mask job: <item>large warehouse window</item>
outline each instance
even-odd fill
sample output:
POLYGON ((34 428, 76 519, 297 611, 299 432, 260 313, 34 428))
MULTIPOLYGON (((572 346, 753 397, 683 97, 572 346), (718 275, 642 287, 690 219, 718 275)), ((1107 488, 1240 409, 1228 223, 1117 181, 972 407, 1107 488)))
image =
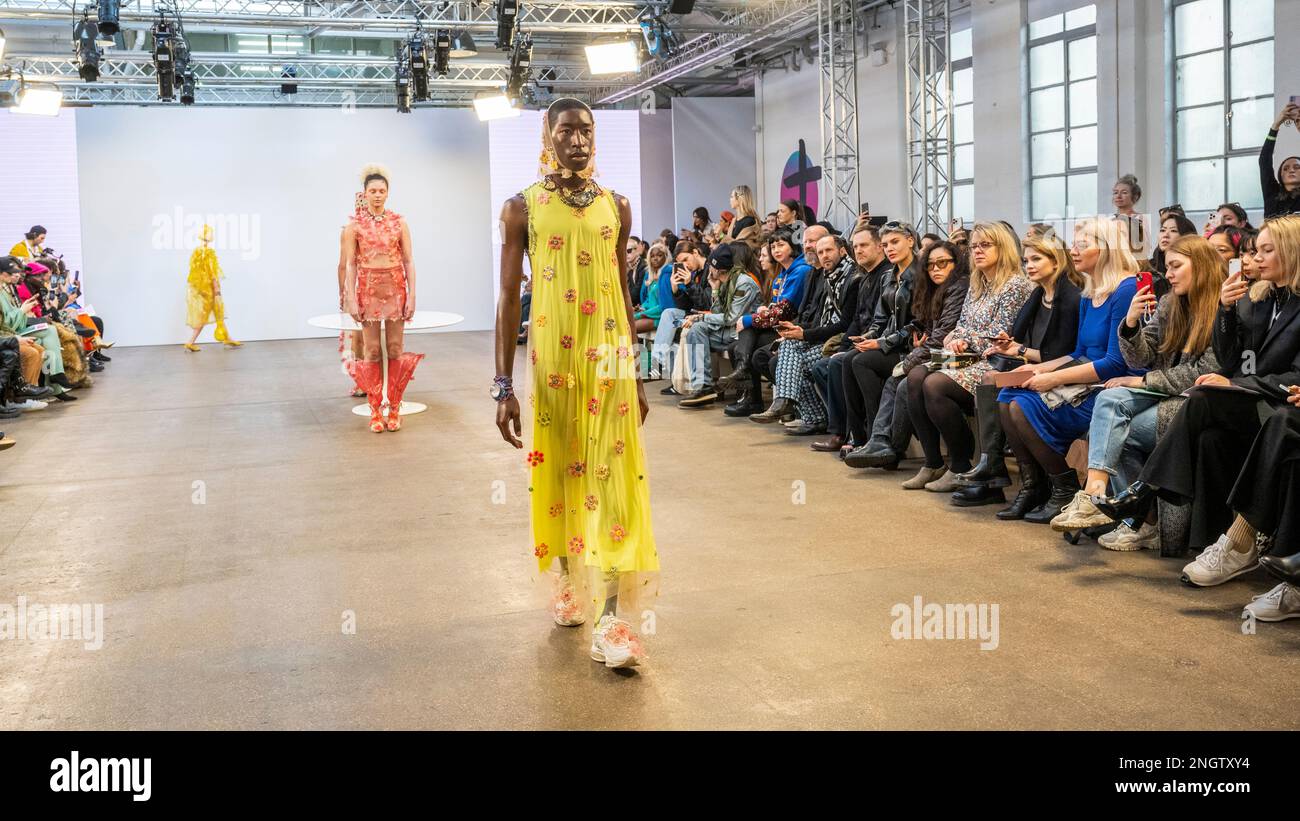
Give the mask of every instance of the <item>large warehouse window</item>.
POLYGON ((1189 211, 1211 211, 1224 201, 1239 202, 1244 208, 1261 208, 1263 204, 1258 178, 1257 155, 1274 117, 1274 0, 1177 0, 1173 8, 1174 85, 1175 89, 1174 148, 1177 200, 1189 211))
POLYGON ((950 57, 952 68, 954 135, 953 149, 954 153, 952 188, 952 208, 954 217, 963 219, 968 226, 974 219, 974 200, 973 67, 971 29, 967 28, 952 33, 950 40, 950 57))
POLYGON ((1030 174, 1030 215, 1033 220, 1092 214, 1097 211, 1097 46, 1095 6, 1089 5, 1034 21, 1029 24, 1028 51, 1030 174))

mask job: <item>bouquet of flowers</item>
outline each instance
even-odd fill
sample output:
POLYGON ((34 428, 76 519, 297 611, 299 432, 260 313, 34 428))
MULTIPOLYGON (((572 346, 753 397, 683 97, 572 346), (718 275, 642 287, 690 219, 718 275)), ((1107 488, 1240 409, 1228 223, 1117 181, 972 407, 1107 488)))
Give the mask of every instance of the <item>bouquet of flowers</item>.
POLYGON ((754 311, 752 325, 757 328, 768 329, 774 328, 782 321, 792 320, 795 314, 795 309, 789 300, 781 299, 767 305, 763 305, 754 311))

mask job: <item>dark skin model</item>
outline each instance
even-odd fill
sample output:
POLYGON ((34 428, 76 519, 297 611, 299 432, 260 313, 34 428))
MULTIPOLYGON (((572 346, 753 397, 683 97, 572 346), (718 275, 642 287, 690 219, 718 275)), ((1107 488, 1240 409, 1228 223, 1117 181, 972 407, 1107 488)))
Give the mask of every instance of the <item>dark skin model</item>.
MULTIPOLYGON (((521 314, 520 289, 523 276, 523 261, 527 246, 527 226, 526 203, 522 197, 516 196, 506 201, 501 214, 502 237, 500 297, 498 301, 495 332, 495 362, 497 375, 512 377, 517 349, 517 337, 521 314)), ((591 160, 594 140, 594 122, 590 113, 582 109, 572 109, 559 113, 550 133, 560 166, 575 173, 567 180, 558 175, 551 175, 552 182, 569 189, 577 189, 586 183, 576 173, 586 169, 591 160)), ((615 194, 620 220, 620 231, 616 246, 616 268, 619 273, 629 328, 635 328, 628 276, 626 250, 632 219, 630 204, 626 198, 615 194)), ((519 399, 514 395, 497 404, 496 424, 504 440, 518 449, 522 447, 519 399)), ((638 372, 637 391, 642 424, 650 410, 638 372)))

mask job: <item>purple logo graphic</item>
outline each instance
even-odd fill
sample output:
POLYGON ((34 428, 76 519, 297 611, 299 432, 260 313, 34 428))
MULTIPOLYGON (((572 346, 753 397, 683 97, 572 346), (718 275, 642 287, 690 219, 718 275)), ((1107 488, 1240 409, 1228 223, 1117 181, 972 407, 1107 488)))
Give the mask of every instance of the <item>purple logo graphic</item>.
POLYGON ((818 182, 822 176, 822 167, 813 165, 806 151, 805 141, 800 138, 797 150, 791 154, 783 170, 780 195, 781 199, 795 199, 817 212, 819 201, 818 182))

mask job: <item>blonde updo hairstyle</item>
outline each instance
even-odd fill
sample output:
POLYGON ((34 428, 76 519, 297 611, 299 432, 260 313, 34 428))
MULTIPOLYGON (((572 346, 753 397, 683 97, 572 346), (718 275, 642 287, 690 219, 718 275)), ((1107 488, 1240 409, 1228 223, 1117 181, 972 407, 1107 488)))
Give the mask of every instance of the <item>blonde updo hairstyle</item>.
POLYGON ((360 175, 363 191, 370 181, 377 178, 383 180, 387 187, 391 187, 391 178, 388 170, 385 166, 378 164, 372 163, 364 166, 360 175))

